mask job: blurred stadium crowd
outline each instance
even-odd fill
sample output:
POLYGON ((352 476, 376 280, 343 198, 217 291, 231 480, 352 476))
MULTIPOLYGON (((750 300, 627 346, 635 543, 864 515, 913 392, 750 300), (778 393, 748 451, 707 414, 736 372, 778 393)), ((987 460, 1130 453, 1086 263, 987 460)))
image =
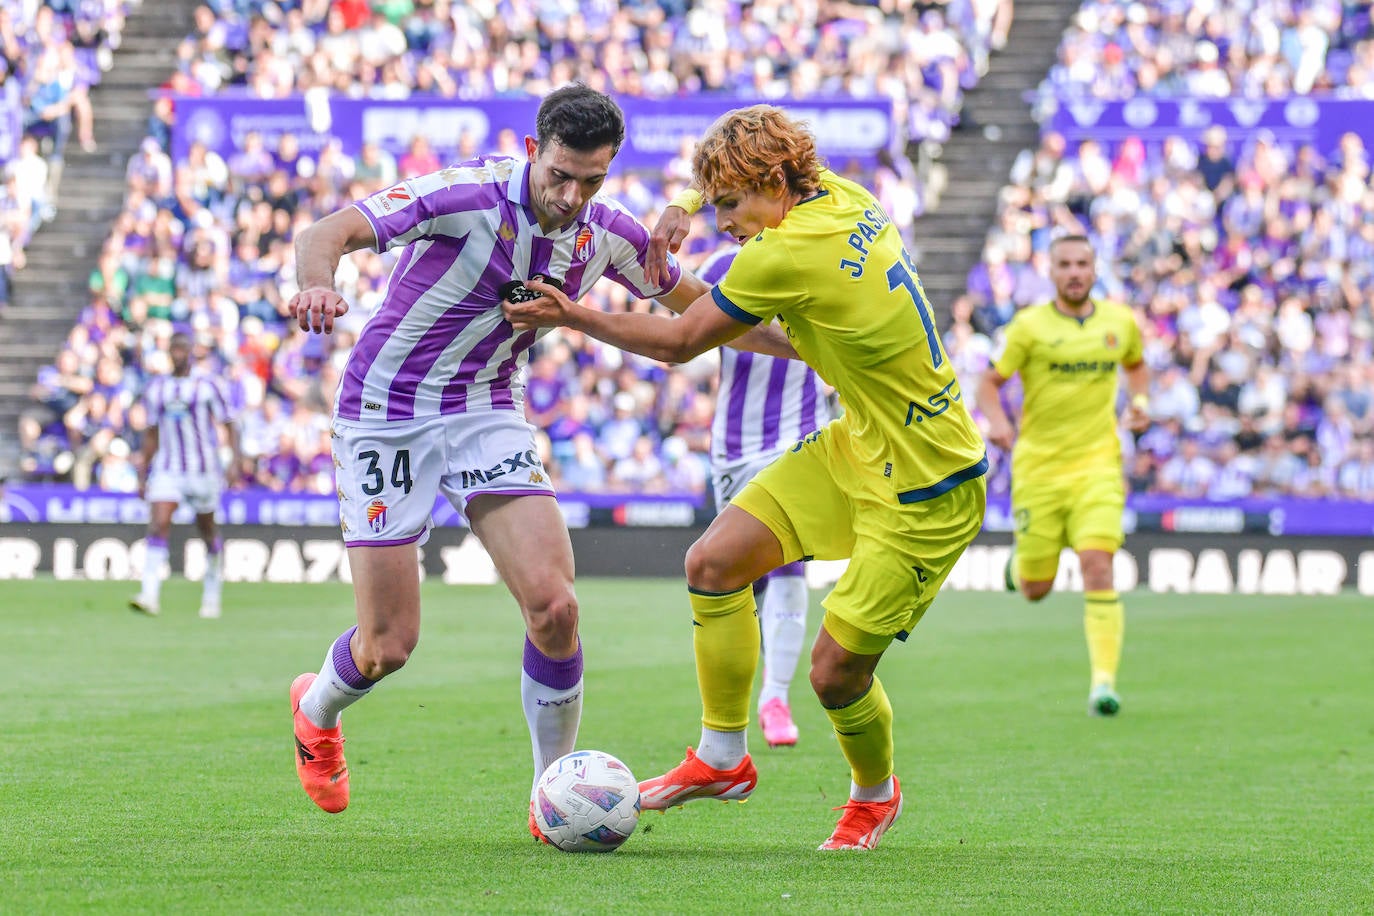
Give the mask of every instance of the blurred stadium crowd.
MULTIPOLYGON (((1310 146, 1286 146, 1264 129, 1233 135, 1212 126, 1195 145, 1175 137, 1153 146, 1131 137, 1113 150, 1091 139, 1070 147, 1058 133, 1045 132, 1037 149, 1022 152, 1003 191, 981 262, 969 273, 966 295, 954 303, 946 340, 967 388, 990 362, 1000 329, 1019 308, 1054 294, 1046 278, 1049 239, 1062 232, 1084 232, 1098 248, 1098 294, 1134 305, 1143 324, 1147 360, 1156 374, 1152 409, 1157 425, 1138 440, 1124 440, 1131 490, 1223 499, 1278 494, 1374 499, 1374 198, 1369 153, 1359 135, 1347 133, 1329 158, 1310 146)), ((1157 95, 1369 94, 1374 86, 1374 38, 1369 5, 1252 0, 1238 4, 1085 3, 1066 34, 1047 86, 1120 99, 1147 93, 1157 95)), ((1008 488, 1006 462, 1002 461, 993 486, 1008 488)))
POLYGON ((25 266, 24 249, 35 231, 53 216, 56 187, 60 180, 67 146, 74 139, 85 150, 94 151, 93 111, 88 93, 113 63, 113 51, 119 46, 125 13, 135 3, 128 0, 49 0, 41 4, 28 0, 0 1, 0 127, 9 139, 18 141, 3 168, 4 188, 0 195, 0 310, 9 302, 12 274, 25 266))
MULTIPOLYGON (((1327 162, 1310 149, 1286 149, 1263 136, 1211 134, 1200 149, 1184 142, 1069 147, 1054 133, 1018 159, 967 294, 953 304, 946 340, 968 391, 995 351, 998 330, 1019 307, 1053 293, 1045 278, 1047 241, 1058 230, 1086 230, 1100 250, 1100 292, 1139 307, 1157 380, 1155 430, 1127 445, 1133 490, 1219 496, 1278 493, 1374 497, 1374 316, 1374 201, 1366 152, 1355 137, 1327 162)), ((938 173, 912 167, 922 143, 940 143, 958 123, 962 97, 1007 38, 1011 0, 858 3, 713 0, 630 2, 386 0, 217 0, 200 8, 165 90, 183 94, 238 92, 264 98, 319 91, 388 98, 422 91, 466 98, 546 90, 574 78, 626 95, 720 94, 767 98, 837 94, 891 98, 904 143, 867 179, 904 232, 939 192, 938 173)), ((360 325, 380 301, 392 257, 363 251, 342 264, 341 289, 355 308, 332 338, 305 336, 279 313, 294 291, 294 229, 375 190, 479 152, 518 153, 520 138, 506 132, 488 149, 430 149, 421 137, 400 157, 370 146, 351 158, 335 146, 306 157, 288 136, 271 149, 254 137, 229 161, 197 145, 183 162, 169 158, 172 100, 157 99, 147 139, 128 165, 128 198, 90 281, 91 299, 54 363, 41 373, 20 432, 26 475, 127 491, 137 484, 130 458, 147 423, 138 396, 148 375, 168 371, 166 344, 175 326, 192 328, 203 364, 230 379, 245 439, 241 483, 286 491, 333 493, 327 422, 339 370, 360 325)), ((1087 2, 1066 35, 1044 90, 1095 95, 1367 92, 1374 58, 1367 4, 1254 0, 1237 4, 1087 2)), ((530 419, 545 431, 545 460, 561 489, 699 493, 704 487, 717 368, 710 356, 671 370, 564 331, 543 339, 530 365, 526 404, 530 419)), ((78 20, 100 13, 90 84, 117 37, 124 2, 6 3, 14 32, 31 33, 46 19, 58 73, 71 74, 60 46, 77 47, 78 20)), ((649 223, 688 174, 685 149, 662 173, 614 175, 605 188, 649 223)), ((703 218, 683 261, 693 268, 718 244, 703 218)), ((592 293, 606 309, 645 308, 609 282, 592 293)), ((61 161, 55 132, 38 154, 48 166, 61 161)), ((85 139, 74 100, 71 117, 80 143, 85 139)), ((1006 488, 1005 461, 993 486, 1006 488)))

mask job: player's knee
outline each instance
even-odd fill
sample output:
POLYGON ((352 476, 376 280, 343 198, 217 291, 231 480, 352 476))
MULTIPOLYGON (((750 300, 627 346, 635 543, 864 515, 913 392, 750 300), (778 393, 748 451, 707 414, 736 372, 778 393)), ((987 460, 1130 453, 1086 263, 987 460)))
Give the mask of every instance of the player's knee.
POLYGON ((749 583, 735 581, 732 559, 714 548, 708 539, 703 538, 698 540, 688 549, 685 560, 685 569, 687 584, 694 589, 711 592, 729 592, 749 583))
POLYGON ((361 675, 369 680, 376 681, 400 669, 405 665, 418 642, 418 636, 389 634, 380 638, 358 642, 354 648, 354 661, 361 675))
POLYGON ((1049 595, 1053 587, 1053 581, 1023 581, 1020 586, 1022 593, 1026 599, 1032 602, 1039 602, 1049 595))
POLYGON ((523 609, 528 633, 531 639, 542 651, 544 647, 561 647, 574 641, 578 623, 579 609, 574 590, 569 586, 552 591, 550 595, 531 602, 523 609))
POLYGON ((1102 551, 1084 552, 1080 559, 1081 571, 1085 590, 1092 591, 1111 590, 1113 585, 1112 555, 1102 551))
POLYGON ((810 673, 810 684, 821 705, 828 708, 840 708, 860 697, 868 685, 853 673, 842 669, 823 666, 813 666, 810 673))

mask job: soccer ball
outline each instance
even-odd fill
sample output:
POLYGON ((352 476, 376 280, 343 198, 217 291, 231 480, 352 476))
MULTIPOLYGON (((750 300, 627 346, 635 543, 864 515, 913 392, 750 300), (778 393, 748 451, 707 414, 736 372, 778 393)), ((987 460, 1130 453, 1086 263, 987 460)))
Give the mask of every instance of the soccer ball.
POLYGON ((611 852, 625 842, 636 828, 640 810, 638 783, 626 765, 616 758, 604 752, 585 750, 568 754, 550 763, 536 785, 534 810, 538 827, 551 844, 562 850, 572 852, 611 852))

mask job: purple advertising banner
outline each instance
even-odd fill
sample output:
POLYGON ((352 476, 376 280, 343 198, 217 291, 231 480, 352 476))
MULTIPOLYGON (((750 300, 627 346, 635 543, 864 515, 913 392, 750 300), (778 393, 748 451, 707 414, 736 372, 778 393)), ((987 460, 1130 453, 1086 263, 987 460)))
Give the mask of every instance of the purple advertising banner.
POLYGON ((1092 138, 1113 150, 1127 137, 1139 137, 1149 145, 1157 145, 1170 135, 1194 142, 1211 126, 1223 127, 1232 139, 1264 130, 1284 145, 1312 144, 1323 156, 1335 151, 1344 132, 1354 132, 1362 137, 1367 147, 1374 144, 1374 101, 1347 99, 1315 99, 1311 97, 1272 99, 1226 98, 1222 99, 1158 98, 1139 97, 1125 101, 1107 102, 1090 99, 1062 99, 1050 102, 1055 108, 1043 127, 1062 133, 1071 146, 1092 138))
MULTIPOLYGON (((1135 494, 1128 499, 1125 521, 1127 531, 1175 532, 1225 534, 1265 534, 1275 536, 1337 536, 1374 537, 1374 503, 1337 500, 1257 499, 1217 502, 1135 494)), ((69 485, 12 483, 0 490, 0 524, 146 524, 147 505, 134 494, 79 490, 69 485)), ((683 527, 706 524, 713 515, 703 498, 687 495, 569 494, 559 495, 559 504, 569 527, 683 527)), ((226 524, 305 527, 334 527, 338 525, 337 499, 332 495, 294 494, 254 490, 227 492, 222 499, 221 518, 226 524)), ((1005 497, 990 499, 984 526, 987 531, 1011 531, 1014 523, 1005 497)), ((442 496, 434 505, 434 524, 447 527, 465 524, 442 496)), ((175 518, 179 522, 191 522, 189 511, 183 508, 175 518)))
MULTIPOLYGON (((451 155, 466 134, 481 154, 495 149, 496 134, 509 128, 519 139, 533 132, 539 99, 531 97, 467 100, 415 96, 401 101, 320 97, 266 100, 241 96, 219 95, 212 97, 175 97, 176 123, 173 135, 173 158, 182 159, 193 141, 200 141, 227 159, 242 148, 244 137, 252 131, 259 134, 270 151, 283 134, 294 134, 303 152, 313 155, 332 139, 338 139, 344 154, 355 155, 364 142, 374 142, 399 157, 415 135, 423 135, 440 154, 451 155)), ((755 101, 733 97, 701 97, 658 100, 624 97, 617 99, 626 114, 627 138, 615 162, 622 168, 659 169, 680 150, 684 140, 696 140, 721 113, 755 101)), ((820 152, 838 169, 851 161, 871 165, 878 151, 889 146, 892 135, 892 105, 887 101, 830 99, 799 101, 775 100, 809 123, 816 136, 820 152)))
MULTIPOLYGON (((147 524, 147 504, 135 494, 78 489, 71 485, 16 482, 0 487, 0 524, 147 524)), ((559 506, 569 527, 686 527, 710 519, 700 498, 692 495, 560 494, 559 506)), ((337 497, 331 494, 282 493, 264 490, 236 490, 223 493, 219 516, 225 524, 306 527, 338 527, 339 521, 337 497)), ((432 517, 436 526, 465 526, 465 522, 442 496, 436 499, 432 517)), ((173 521, 189 524, 193 517, 188 507, 181 506, 173 521)))

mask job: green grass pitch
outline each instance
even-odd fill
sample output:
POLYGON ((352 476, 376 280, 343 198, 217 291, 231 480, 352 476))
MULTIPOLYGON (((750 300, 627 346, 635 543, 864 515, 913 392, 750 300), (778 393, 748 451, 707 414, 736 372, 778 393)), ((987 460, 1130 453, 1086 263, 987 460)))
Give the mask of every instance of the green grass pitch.
MULTIPOLYGON (((345 585, 227 585, 223 620, 197 619, 198 587, 175 579, 165 588, 162 618, 147 619, 124 610, 131 583, 0 582, 0 622, 6 667, 0 711, 0 911, 14 913, 754 913, 1081 912, 1104 913, 1374 912, 1374 608, 1366 597, 1299 599, 1129 594, 1121 717, 1102 721, 1085 716, 1086 663, 1078 595, 1059 595, 1036 607, 1004 594, 945 594, 908 644, 895 646, 879 668, 897 712, 897 759, 907 810, 874 853, 818 854, 847 790, 847 770, 802 672, 792 695, 802 738, 797 748, 770 750, 750 732, 762 783, 747 805, 700 803, 664 814, 646 813, 634 838, 613 856, 569 855, 533 843, 525 824, 531 762, 517 694, 522 627, 504 589, 425 585, 425 630, 412 663, 344 716, 354 797, 349 811, 330 817, 307 801, 294 775, 286 688, 298 672, 318 669, 328 644, 353 618, 345 585)), ((587 661, 587 701, 579 745, 620 755, 642 779, 676 763, 699 729, 689 619, 680 582, 585 580, 579 583, 587 661)))

